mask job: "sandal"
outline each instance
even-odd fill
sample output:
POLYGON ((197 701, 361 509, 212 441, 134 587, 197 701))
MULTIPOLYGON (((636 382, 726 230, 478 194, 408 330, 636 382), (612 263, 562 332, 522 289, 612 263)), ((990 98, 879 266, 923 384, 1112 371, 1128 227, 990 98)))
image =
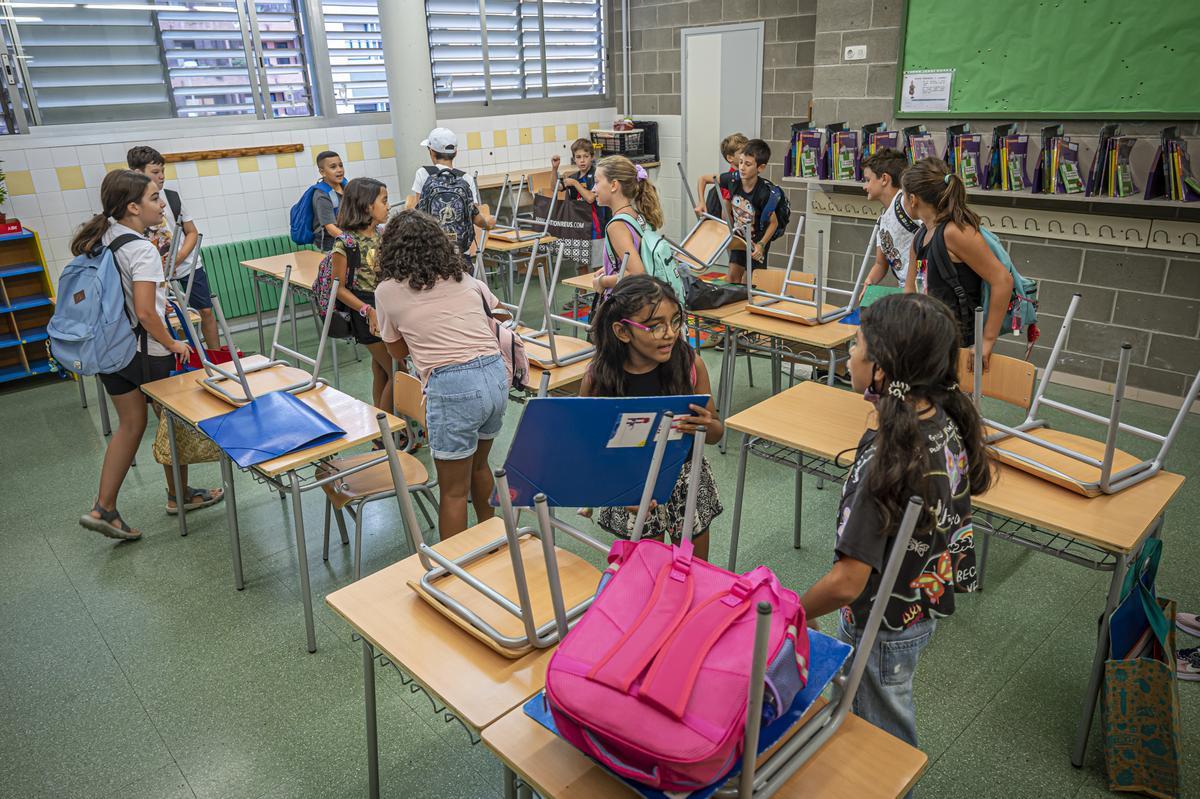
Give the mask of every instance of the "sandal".
MULTIPOLYGON (((223 489, 197 489, 189 486, 185 490, 185 499, 184 510, 187 512, 211 506, 221 501, 224 496, 223 489)), ((168 490, 168 502, 166 506, 166 512, 170 515, 176 515, 179 511, 169 503, 175 501, 175 496, 168 490)))
POLYGON ((99 514, 99 518, 93 516, 89 513, 83 515, 80 519, 81 526, 110 538, 121 540, 139 540, 142 532, 129 527, 124 521, 115 507, 111 510, 104 510, 98 501, 91 510, 99 514))

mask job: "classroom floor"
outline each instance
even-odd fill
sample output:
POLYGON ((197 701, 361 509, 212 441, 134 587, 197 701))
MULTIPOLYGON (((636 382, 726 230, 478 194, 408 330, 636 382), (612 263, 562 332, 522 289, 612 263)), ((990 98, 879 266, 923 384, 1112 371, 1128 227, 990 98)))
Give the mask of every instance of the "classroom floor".
MULTIPOLYGON (((146 438, 119 500, 126 518, 145 532, 142 542, 118 545, 76 524, 93 501, 104 444, 91 380, 88 410, 81 409, 75 384, 46 378, 0 391, 5 478, 0 482, 0 795, 6 797, 220 797, 360 797, 367 794, 360 646, 321 598, 351 581, 350 551, 334 539, 328 564, 320 560, 322 494, 305 494, 319 651, 306 653, 291 523, 276 497, 241 473, 237 477, 246 588, 233 591, 224 505, 192 513, 186 539, 165 511, 164 479, 146 438)), ((1084 769, 1073 769, 1068 758, 1108 576, 997 541, 992 547, 985 593, 960 599, 958 614, 942 622, 916 677, 919 733, 931 763, 916 792, 922 797, 1098 797, 1107 793, 1096 727, 1084 769)), ((500 797, 499 764, 456 722, 446 722, 423 693, 412 693, 393 669, 379 669, 379 733, 385 797, 500 797)), ((769 563, 790 587, 801 591, 823 573, 831 559, 837 489, 805 484, 803 550, 791 549, 792 477, 780 467, 751 458, 742 539, 741 564, 769 563)), ((1160 593, 1177 599, 1181 609, 1200 609, 1200 542, 1190 522, 1200 511, 1200 419, 1189 418, 1168 465, 1189 478, 1167 516, 1160 593)), ((376 503, 367 515, 363 569, 370 573, 409 555, 392 503, 376 503)), ((713 558, 725 561, 737 460, 735 435, 728 455, 708 450, 727 511, 713 526, 713 558)), ((1200 684, 1183 683, 1185 795, 1200 796, 1200 745, 1188 720, 1200 712, 1200 684)), ((770 383, 767 362, 755 361, 755 388, 739 362, 735 411, 767 397, 770 383)), ((1165 431, 1170 412, 1130 401, 1126 420, 1165 431)), ((342 389, 368 397, 368 362, 343 365, 342 389)), ((510 404, 493 462, 500 463, 522 408, 510 404)), ((1052 392, 1104 412, 1107 398, 1056 386, 1052 392)), ((220 485, 214 464, 194 468, 193 485, 220 485)), ((715 374, 720 353, 706 349, 705 359, 715 374)), ((1181 647, 1198 643, 1180 634, 1181 647)), ((244 333, 243 348, 258 344, 244 333)))

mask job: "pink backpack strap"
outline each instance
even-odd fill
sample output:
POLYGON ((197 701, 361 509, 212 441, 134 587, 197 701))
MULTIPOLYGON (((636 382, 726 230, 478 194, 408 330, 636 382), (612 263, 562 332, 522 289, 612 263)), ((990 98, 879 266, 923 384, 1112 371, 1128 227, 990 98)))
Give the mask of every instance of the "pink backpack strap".
POLYGON ((771 572, 765 567, 759 567, 738 579, 725 594, 716 594, 692 610, 662 647, 650 668, 639 692, 640 699, 678 719, 682 719, 702 665, 711 650, 726 631, 750 607, 751 597, 758 588, 772 579, 771 572))
POLYGON ((663 644, 676 629, 691 603, 694 589, 691 571, 692 547, 689 541, 682 546, 675 548, 673 560, 662 567, 657 576, 652 594, 638 617, 621 638, 599 659, 586 677, 624 694, 658 653, 663 644))

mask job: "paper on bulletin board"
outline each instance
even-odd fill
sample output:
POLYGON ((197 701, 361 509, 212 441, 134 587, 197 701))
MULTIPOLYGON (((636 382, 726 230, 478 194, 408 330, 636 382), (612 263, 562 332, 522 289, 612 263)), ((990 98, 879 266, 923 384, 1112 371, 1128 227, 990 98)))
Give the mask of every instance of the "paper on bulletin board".
POLYGON ((904 72, 901 90, 901 112, 929 111, 934 112, 942 112, 949 111, 950 95, 954 74, 952 70, 917 70, 904 72))

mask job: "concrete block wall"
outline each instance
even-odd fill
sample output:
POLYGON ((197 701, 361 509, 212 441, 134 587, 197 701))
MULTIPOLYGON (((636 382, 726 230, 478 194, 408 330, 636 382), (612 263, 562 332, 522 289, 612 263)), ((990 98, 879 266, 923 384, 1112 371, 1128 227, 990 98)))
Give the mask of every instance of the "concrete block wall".
MULTIPOLYGON (((790 143, 790 125, 798 119, 807 119, 812 94, 817 0, 684 0, 675 3, 656 0, 630 0, 631 79, 632 115, 639 119, 679 118, 681 111, 681 32, 684 28, 762 20, 764 27, 764 56, 761 136, 771 145, 773 156, 767 177, 779 184, 783 174, 783 156, 790 143)), ((623 95, 623 65, 620 48, 622 24, 620 3, 614 1, 612 35, 612 79, 619 111, 626 108, 623 95)), ((793 239, 790 234, 773 245, 771 261, 781 266, 793 239)), ((801 186, 784 186, 794 209, 803 209, 806 195, 801 186)), ((661 180, 675 182, 674 161, 665 161, 659 175, 661 180)), ((676 223, 667 229, 669 233, 679 229, 676 223)))

